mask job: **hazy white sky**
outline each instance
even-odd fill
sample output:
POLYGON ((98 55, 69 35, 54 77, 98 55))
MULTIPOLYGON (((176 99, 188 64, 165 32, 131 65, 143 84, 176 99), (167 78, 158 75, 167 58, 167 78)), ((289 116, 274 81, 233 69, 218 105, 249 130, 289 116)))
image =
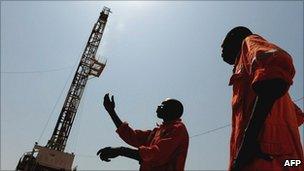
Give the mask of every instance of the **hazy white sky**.
MULTIPOLYGON (((72 1, 54 2, 42 1, 14 2, 1 1, 1 166, 1 170, 14 169, 22 153, 32 150, 35 141, 44 146, 51 135, 76 68, 72 66, 78 63, 92 28, 104 6, 110 7, 113 13, 110 15, 98 54, 108 59, 108 64, 100 78, 96 78, 89 80, 65 151, 76 153, 74 165, 78 165, 79 170, 139 169, 137 161, 121 157, 114 159, 110 163, 101 162, 95 155, 99 148, 109 146, 127 146, 115 133, 115 127, 102 106, 103 95, 109 92, 115 95, 118 114, 134 128, 145 129, 152 129, 159 120, 155 115, 156 106, 167 97, 177 98, 183 102, 185 109, 183 120, 188 128, 190 136, 230 123, 231 115, 230 101, 231 89, 228 84, 232 68, 222 61, 220 54, 220 46, 223 38, 230 29, 238 25, 244 25, 292 54, 297 73, 290 91, 293 100, 303 97, 303 1, 287 2, 264 2, 218 1, 214 2, 200 1, 187 2, 179 1, 160 2, 112 1, 114 2, 72 1), (6 72, 20 72, 42 71, 59 68, 67 68, 61 71, 37 73, 3 73, 6 72), (45 128, 49 115, 50 119, 45 128)), ((186 169, 209 170, 227 169, 228 162, 230 127, 208 134, 191 138, 186 165, 186 169)), ((303 100, 296 103, 303 109, 303 100)))

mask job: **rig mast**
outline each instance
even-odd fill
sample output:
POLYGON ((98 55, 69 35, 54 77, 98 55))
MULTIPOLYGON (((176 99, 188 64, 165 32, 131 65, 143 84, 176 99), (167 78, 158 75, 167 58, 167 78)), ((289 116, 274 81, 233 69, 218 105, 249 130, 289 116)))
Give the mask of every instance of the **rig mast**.
POLYGON ((101 41, 110 11, 110 8, 104 7, 98 19, 93 28, 83 53, 69 90, 62 108, 53 133, 46 146, 40 146, 36 143, 32 151, 24 154, 19 161, 16 170, 40 170, 47 171, 68 170, 72 170, 72 166, 74 157, 74 153, 68 153, 64 152, 66 145, 80 101, 84 91, 86 84, 88 80, 89 76, 99 77, 104 68, 106 63, 98 62, 95 56, 99 45, 101 41))

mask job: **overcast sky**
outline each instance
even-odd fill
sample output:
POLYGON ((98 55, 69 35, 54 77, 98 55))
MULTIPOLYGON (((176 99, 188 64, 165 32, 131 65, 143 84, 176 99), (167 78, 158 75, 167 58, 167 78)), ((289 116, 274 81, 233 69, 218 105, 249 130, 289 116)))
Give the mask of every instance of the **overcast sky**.
MULTIPOLYGON (((296 71, 294 82, 289 92, 294 100, 303 97, 303 1, 287 2, 260 2, 222 1, 211 2, 203 1, 185 2, 181 1, 159 2, 114 1, 110 2, 78 1, 49 2, 45 1, 17 2, 1 1, 1 170, 14 169, 19 159, 23 153, 32 149, 36 140, 41 146, 46 144, 53 130, 78 63, 92 28, 104 5, 112 9, 98 53, 102 58, 109 60, 101 77, 89 80, 68 141, 66 151, 76 153, 74 164, 80 170, 139 169, 138 162, 120 156, 108 163, 100 161, 95 155, 99 148, 109 146, 127 146, 115 132, 115 127, 102 105, 103 95, 108 92, 115 95, 117 112, 122 119, 129 122, 132 127, 140 129, 152 129, 159 120, 156 116, 155 111, 158 104, 168 96, 181 100, 185 108, 183 119, 191 136, 231 123, 231 109, 230 102, 232 91, 228 84, 232 71, 232 67, 223 62, 220 56, 220 45, 227 32, 235 26, 243 25, 284 49, 292 55, 296 71), (59 71, 47 72, 35 72, 54 70, 59 71)), ((211 133, 191 138, 185 169, 210 170, 228 169, 230 126, 211 133)), ((296 103, 303 109, 303 99, 296 103)))

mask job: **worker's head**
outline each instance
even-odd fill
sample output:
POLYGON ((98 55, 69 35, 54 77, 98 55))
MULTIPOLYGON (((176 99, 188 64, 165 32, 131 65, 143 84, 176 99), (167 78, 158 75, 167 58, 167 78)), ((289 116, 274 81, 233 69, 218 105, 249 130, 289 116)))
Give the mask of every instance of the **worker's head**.
POLYGON ((233 65, 240 52, 243 40, 248 36, 254 34, 247 28, 242 26, 238 26, 229 31, 226 36, 221 46, 222 48, 222 53, 221 55, 224 61, 231 65, 233 65))
POLYGON ((181 117, 183 113, 183 106, 181 102, 175 99, 169 98, 168 98, 161 102, 161 103, 157 108, 156 112, 158 117, 159 118, 163 119, 165 121, 169 121, 177 119, 181 117))

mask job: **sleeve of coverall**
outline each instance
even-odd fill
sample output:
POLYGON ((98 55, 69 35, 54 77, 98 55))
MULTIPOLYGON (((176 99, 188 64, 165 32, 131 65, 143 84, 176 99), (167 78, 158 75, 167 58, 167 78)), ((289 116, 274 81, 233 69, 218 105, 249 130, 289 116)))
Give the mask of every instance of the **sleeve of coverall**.
POLYGON ((180 126, 177 126, 163 138, 162 138, 153 145, 148 147, 144 146, 140 146, 139 151, 139 153, 143 161, 144 162, 151 165, 155 166, 159 166, 162 165, 170 160, 172 156, 177 149, 180 144, 184 141, 187 141, 184 129, 180 126))
POLYGON ((272 50, 261 52, 257 52, 255 57, 253 60, 251 68, 253 75, 253 79, 252 84, 253 84, 259 81, 272 79, 276 79, 278 78, 283 80, 290 85, 294 82, 292 80, 295 74, 295 71, 292 60, 289 54, 286 52, 280 49, 272 49, 272 50))
POLYGON ((304 114, 300 108, 294 103, 296 114, 298 126, 301 126, 303 124, 304 120, 304 114))
POLYGON ((151 130, 144 131, 138 130, 134 130, 130 127, 129 127, 128 123, 125 122, 120 125, 120 126, 116 131, 123 140, 128 144, 134 147, 139 148, 140 146, 145 144, 151 132, 151 130))

